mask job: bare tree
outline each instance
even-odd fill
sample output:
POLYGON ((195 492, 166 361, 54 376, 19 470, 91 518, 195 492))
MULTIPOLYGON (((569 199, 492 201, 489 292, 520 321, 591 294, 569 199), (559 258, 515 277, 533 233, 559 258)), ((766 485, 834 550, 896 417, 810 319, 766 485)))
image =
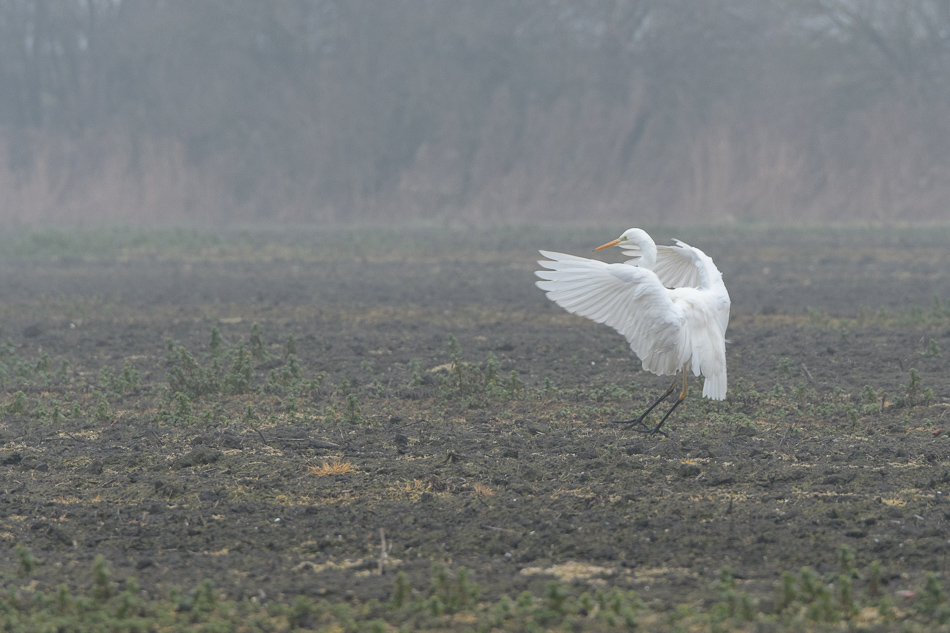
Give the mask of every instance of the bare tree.
POLYGON ((950 37, 950 5, 943 0, 773 0, 590 0, 271 0, 164 0, 0 0, 0 149, 7 158, 0 171, 6 206, 20 216, 132 214, 176 219, 269 217, 345 221, 361 218, 459 216, 476 219, 533 218, 611 217, 630 213, 633 200, 641 218, 672 221, 730 217, 784 218, 790 210, 816 220, 829 214, 905 218, 933 216, 950 180, 950 37))

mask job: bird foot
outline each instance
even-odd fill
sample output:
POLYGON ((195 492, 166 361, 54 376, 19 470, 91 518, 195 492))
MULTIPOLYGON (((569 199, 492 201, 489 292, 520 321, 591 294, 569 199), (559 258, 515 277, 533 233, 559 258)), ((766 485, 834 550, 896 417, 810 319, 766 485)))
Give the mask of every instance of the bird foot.
POLYGON ((662 423, 652 427, 645 424, 642 416, 634 420, 617 420, 612 422, 616 424, 626 424, 628 429, 632 429, 637 432, 644 433, 648 435, 654 435, 659 433, 668 438, 668 434, 660 429, 662 423))
POLYGON ((651 428, 644 424, 642 417, 636 419, 630 420, 615 420, 611 422, 615 424, 620 424, 627 425, 627 428, 631 428, 635 426, 639 426, 647 429, 651 428))
POLYGON ((642 428, 634 428, 633 430, 637 432, 643 433, 650 436, 657 434, 661 434, 665 437, 669 437, 667 432, 660 429, 661 425, 659 424, 653 427, 649 427, 641 424, 642 428))

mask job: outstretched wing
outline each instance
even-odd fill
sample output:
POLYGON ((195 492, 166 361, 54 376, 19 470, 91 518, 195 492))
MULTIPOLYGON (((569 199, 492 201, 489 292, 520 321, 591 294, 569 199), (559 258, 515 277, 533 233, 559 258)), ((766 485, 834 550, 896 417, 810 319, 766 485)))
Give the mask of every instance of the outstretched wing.
POLYGON ((612 264, 555 252, 540 251, 547 260, 538 261, 544 269, 535 273, 541 280, 535 284, 547 293, 547 297, 569 312, 583 316, 608 325, 624 335, 633 350, 641 360, 644 369, 657 374, 674 374, 682 367, 690 356, 685 344, 684 328, 686 319, 682 309, 671 301, 668 291, 654 272, 627 264, 612 264))
MULTIPOLYGON (((654 271, 664 286, 668 288, 695 288, 711 292, 710 300, 716 309, 716 319, 724 334, 728 326, 731 301, 722 279, 722 275, 711 258, 699 249, 674 238, 672 246, 657 246, 657 259, 654 271)), ((640 249, 636 246, 629 245, 624 247, 624 254, 635 257, 626 263, 636 265, 640 257, 640 249)))
MULTIPOLYGON (((657 245, 657 258, 654 271, 661 282, 666 288, 691 287, 699 287, 701 282, 700 273, 693 258, 687 251, 693 248, 675 239, 676 244, 672 246, 657 245)), ((624 254, 632 258, 626 263, 637 265, 641 255, 639 246, 625 243, 622 247, 624 254)))

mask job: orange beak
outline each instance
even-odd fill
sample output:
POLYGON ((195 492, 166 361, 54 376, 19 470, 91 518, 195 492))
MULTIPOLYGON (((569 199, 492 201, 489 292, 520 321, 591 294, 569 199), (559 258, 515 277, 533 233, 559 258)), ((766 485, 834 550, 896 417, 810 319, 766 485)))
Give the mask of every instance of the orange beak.
POLYGON ((613 240, 594 249, 594 252, 611 247, 615 246, 620 243, 621 239, 618 238, 613 240))

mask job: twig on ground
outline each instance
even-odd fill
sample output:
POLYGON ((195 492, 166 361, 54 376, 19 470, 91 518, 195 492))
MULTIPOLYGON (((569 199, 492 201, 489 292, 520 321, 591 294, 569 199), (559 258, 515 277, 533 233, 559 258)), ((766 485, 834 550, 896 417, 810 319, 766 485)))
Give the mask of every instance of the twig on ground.
POLYGON ((777 449, 781 449, 786 440, 792 425, 788 425, 784 434, 777 448, 777 449))
POLYGON ((387 556, 387 548, 385 535, 384 528, 380 527, 379 530, 381 542, 381 547, 378 564, 378 574, 383 575, 384 571, 384 567, 387 556))
POLYGON ((802 368, 810 381, 815 384, 815 381, 813 377, 807 367, 804 363, 801 364, 802 368))
POLYGON ((271 441, 282 442, 310 442, 311 448, 332 449, 339 449, 341 445, 322 440, 314 440, 310 438, 275 437, 270 440, 268 440, 260 429, 255 429, 265 444, 270 444, 271 441))

